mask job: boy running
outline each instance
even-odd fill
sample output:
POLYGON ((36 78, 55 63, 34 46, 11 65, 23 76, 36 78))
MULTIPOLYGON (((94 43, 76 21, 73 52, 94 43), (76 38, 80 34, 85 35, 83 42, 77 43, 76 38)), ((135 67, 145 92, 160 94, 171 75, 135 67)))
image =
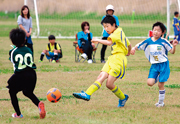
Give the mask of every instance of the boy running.
POLYGON ((122 28, 118 28, 116 24, 116 21, 114 17, 110 15, 106 15, 106 16, 102 21, 101 23, 108 34, 111 34, 108 38, 107 40, 102 40, 94 38, 93 38, 91 42, 96 43, 100 43, 111 46, 112 48, 112 54, 113 55, 109 56, 108 61, 107 61, 102 69, 100 74, 97 79, 85 92, 83 91, 80 93, 73 93, 73 96, 77 98, 89 101, 92 94, 100 88, 105 79, 107 79, 106 86, 109 89, 119 98, 119 102, 118 107, 124 107, 125 104, 129 97, 129 96, 123 93, 118 86, 114 85, 114 82, 119 78, 124 80, 127 63, 126 55, 130 55, 131 46, 129 41, 122 30, 122 28))
POLYGON ((158 85, 159 89, 159 99, 158 103, 155 104, 157 108, 158 107, 162 107, 166 104, 164 104, 165 92, 164 84, 168 79, 170 74, 170 70, 168 56, 168 51, 173 54, 175 53, 176 46, 178 43, 177 39, 173 41, 172 45, 165 39, 161 37, 166 28, 165 28, 164 24, 160 22, 157 22, 152 26, 153 36, 139 43, 134 47, 132 48, 131 53, 133 55, 134 55, 136 50, 143 50, 145 51, 145 55, 151 64, 152 64, 150 69, 148 78, 147 83, 150 86, 152 86, 159 81, 158 85))
POLYGON ((23 116, 20 111, 17 97, 17 93, 21 91, 22 91, 25 96, 27 97, 38 107, 40 115, 40 118, 44 118, 46 114, 45 108, 44 107, 44 103, 39 101, 39 100, 33 92, 35 88, 37 77, 36 78, 36 73, 34 69, 36 69, 36 66, 33 61, 33 54, 30 48, 24 46, 25 44, 25 39, 26 35, 24 31, 20 29, 12 29, 10 33, 10 38, 12 42, 16 47, 9 52, 10 56, 10 59, 13 64, 14 68, 14 73, 10 78, 8 81, 8 85, 7 88, 9 88, 9 92, 12 104, 16 113, 12 114, 12 117, 17 118, 23 118, 23 116))

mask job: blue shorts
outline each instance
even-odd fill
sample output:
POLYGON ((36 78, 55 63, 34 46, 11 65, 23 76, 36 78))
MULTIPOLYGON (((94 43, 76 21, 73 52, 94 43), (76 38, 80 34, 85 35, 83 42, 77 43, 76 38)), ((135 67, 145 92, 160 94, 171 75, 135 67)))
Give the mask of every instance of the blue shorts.
POLYGON ((175 36, 180 35, 180 31, 177 30, 177 28, 174 28, 174 34, 175 36))
POLYGON ((168 80, 170 73, 169 61, 166 61, 166 62, 154 64, 152 64, 150 70, 149 69, 149 74, 148 78, 152 78, 156 79, 159 74, 159 82, 166 82, 168 80))
MULTIPOLYGON (((48 52, 50 56, 45 55, 47 56, 46 57, 48 60, 53 58, 54 57, 54 53, 52 52, 48 52)), ((59 52, 58 55, 57 61, 59 58, 62 58, 62 56, 59 52)))

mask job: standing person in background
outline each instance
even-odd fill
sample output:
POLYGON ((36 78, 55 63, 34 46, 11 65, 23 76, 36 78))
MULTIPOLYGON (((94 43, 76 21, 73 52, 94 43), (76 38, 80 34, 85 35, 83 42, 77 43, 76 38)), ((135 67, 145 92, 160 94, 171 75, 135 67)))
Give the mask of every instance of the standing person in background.
POLYGON ((33 43, 31 38, 32 28, 32 18, 30 16, 30 12, 28 6, 24 5, 21 9, 21 15, 18 16, 18 18, 17 22, 19 26, 19 28, 23 30, 26 34, 26 43, 25 43, 27 46, 28 47, 32 50, 33 53, 33 43))
POLYGON ((178 37, 177 39, 179 44, 180 40, 180 33, 179 22, 178 18, 179 16, 179 12, 175 11, 174 14, 173 22, 172 23, 174 31, 174 38, 175 40, 177 35, 178 37))
MULTIPOLYGON (((114 17, 116 21, 116 25, 119 26, 119 21, 117 16, 113 15, 114 13, 114 6, 109 4, 106 8, 106 14, 110 15, 114 17)), ((105 63, 106 62, 105 59, 105 53, 107 46, 107 45, 102 44, 101 55, 101 63, 105 63)), ((103 27, 103 36, 102 40, 107 40, 107 38, 108 38, 110 34, 109 35, 103 27)), ((102 19, 103 20, 106 16, 105 14, 102 19)))

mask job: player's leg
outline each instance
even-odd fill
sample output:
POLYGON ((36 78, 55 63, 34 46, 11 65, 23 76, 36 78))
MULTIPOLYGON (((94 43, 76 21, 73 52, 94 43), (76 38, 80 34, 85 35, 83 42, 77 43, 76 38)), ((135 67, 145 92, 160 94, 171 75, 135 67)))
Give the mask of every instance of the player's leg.
POLYGON ((56 61, 58 58, 58 50, 54 50, 54 55, 52 59, 52 62, 56 62, 56 61))
POLYGON ((119 78, 114 77, 110 75, 108 75, 108 78, 106 83, 106 87, 112 91, 119 99, 119 102, 118 107, 124 107, 125 104, 129 97, 129 96, 123 93, 117 85, 114 85, 114 82, 119 78))
POLYGON ((170 74, 169 61, 162 63, 161 64, 161 70, 163 71, 160 72, 159 81, 158 88, 159 86, 159 99, 158 104, 160 104, 155 106, 159 107, 163 107, 165 104, 164 105, 165 94, 165 90, 164 86, 165 82, 167 82, 168 79, 170 74))
POLYGON ((49 55, 49 54, 47 50, 43 50, 40 56, 40 58, 39 62, 42 62, 44 57, 44 55, 49 55))
POLYGON ((108 75, 109 74, 105 72, 101 72, 97 79, 85 92, 83 91, 80 92, 82 93, 73 93, 73 95, 74 97, 88 101, 89 101, 92 94, 99 89, 100 89, 101 86, 104 80, 107 79, 108 75))
POLYGON ((36 73, 35 71, 31 69, 32 70, 30 70, 26 72, 25 72, 24 76, 26 80, 26 84, 23 90, 23 94, 30 99, 31 99, 32 102, 38 107, 40 115, 40 118, 44 118, 46 114, 45 107, 44 108, 44 104, 41 100, 41 103, 39 100, 33 92, 35 88, 36 84, 37 76, 36 78, 36 73))
POLYGON ((149 75, 147 80, 147 84, 148 86, 152 86, 159 81, 159 68, 158 64, 152 64, 150 70, 149 71, 149 75))
POLYGON ((19 77, 18 74, 13 74, 9 80, 8 79, 8 84, 7 88, 9 88, 9 92, 11 100, 12 105, 16 113, 12 114, 12 117, 17 118, 23 118, 23 116, 20 111, 19 104, 18 105, 17 93, 20 91, 19 86, 20 88, 19 82, 20 84, 20 80, 17 79, 21 79, 20 75, 19 77))

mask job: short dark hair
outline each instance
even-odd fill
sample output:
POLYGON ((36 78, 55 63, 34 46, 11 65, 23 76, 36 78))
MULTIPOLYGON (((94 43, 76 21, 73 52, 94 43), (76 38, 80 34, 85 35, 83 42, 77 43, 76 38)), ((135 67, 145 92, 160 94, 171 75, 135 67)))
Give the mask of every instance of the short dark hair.
POLYGON ((30 13, 29 9, 27 5, 23 5, 25 6, 22 6, 21 11, 21 16, 24 17, 23 11, 26 7, 28 9, 28 13, 27 16, 28 20, 30 17, 30 13))
POLYGON ((12 29, 9 34, 10 40, 11 38, 12 43, 18 47, 23 46, 21 45, 25 44, 25 40, 26 34, 22 29, 16 28, 17 29, 12 29))
POLYGON ((116 24, 116 21, 114 17, 110 15, 107 14, 105 18, 101 21, 102 26, 104 22, 105 23, 110 23, 112 26, 115 22, 115 26, 118 27, 116 24))
POLYGON ((163 34, 164 32, 166 29, 166 28, 162 22, 157 22, 153 24, 152 29, 153 30, 155 26, 159 26, 161 29, 163 34))
POLYGON ((55 40, 56 39, 54 35, 49 35, 48 39, 51 40, 55 40))
POLYGON ((89 30, 90 30, 90 26, 89 22, 85 21, 81 23, 81 28, 83 32, 84 30, 85 25, 88 25, 89 26, 89 30))
POLYGON ((175 11, 174 14, 174 16, 180 13, 177 11, 175 11))

